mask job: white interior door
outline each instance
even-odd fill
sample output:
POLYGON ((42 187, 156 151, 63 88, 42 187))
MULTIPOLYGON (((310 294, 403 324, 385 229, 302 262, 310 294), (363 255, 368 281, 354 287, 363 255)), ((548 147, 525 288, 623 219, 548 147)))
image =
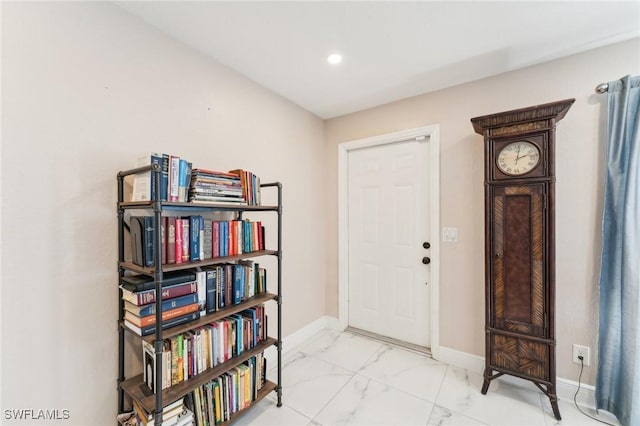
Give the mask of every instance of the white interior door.
POLYGON ((431 250, 423 248, 423 243, 429 241, 429 157, 428 141, 410 140, 348 151, 348 173, 348 324, 353 327, 425 347, 430 347, 430 294, 428 286, 430 267, 422 262, 423 257, 429 257, 431 250))

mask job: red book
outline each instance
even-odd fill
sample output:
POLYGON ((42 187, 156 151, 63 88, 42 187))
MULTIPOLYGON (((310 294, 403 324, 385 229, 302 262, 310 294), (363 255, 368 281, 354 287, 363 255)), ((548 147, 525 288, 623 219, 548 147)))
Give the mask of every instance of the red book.
POLYGON ((212 257, 219 257, 220 255, 219 245, 219 241, 220 223, 216 221, 215 220, 212 224, 212 257))
POLYGON ((264 227, 263 227, 261 222, 259 220, 257 223, 257 234, 258 240, 259 250, 265 250, 264 231, 264 227))
POLYGON ((183 244, 182 242, 183 238, 183 234, 182 219, 176 217, 175 224, 175 263, 182 263, 182 250, 183 244))
MULTIPOLYGON (((195 303, 193 304, 184 306, 169 310, 162 313, 162 320, 164 321, 194 312, 198 311, 199 303, 195 303)), ((156 315, 151 315, 141 318, 132 313, 128 311, 125 311, 124 319, 130 322, 140 328, 155 324, 156 315)))
MULTIPOLYGON (((198 292, 197 291, 197 281, 190 281, 169 286, 161 288, 162 300, 170 299, 198 292)), ((137 292, 132 291, 122 288, 122 300, 127 301, 137 306, 141 306, 155 302, 155 289, 156 288, 137 292)))

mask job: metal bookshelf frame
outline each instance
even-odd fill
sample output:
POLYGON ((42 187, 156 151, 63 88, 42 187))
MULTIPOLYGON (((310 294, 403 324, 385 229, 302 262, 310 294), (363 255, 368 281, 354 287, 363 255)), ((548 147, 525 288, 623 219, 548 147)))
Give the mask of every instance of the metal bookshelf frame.
MULTIPOLYGON (((274 343, 277 350, 277 383, 275 387, 278 408, 282 406, 282 236, 282 184, 278 182, 261 184, 261 188, 277 187, 277 206, 259 206, 174 202, 161 201, 161 167, 155 163, 150 165, 118 172, 117 179, 118 202, 117 206, 118 246, 118 283, 128 270, 154 276, 156 294, 155 305, 156 324, 162 324, 162 301, 160 296, 164 271, 161 256, 155 255, 153 268, 137 267, 125 261, 124 237, 128 226, 125 221, 125 211, 131 209, 152 210, 154 219, 154 253, 161 254, 161 219, 163 211, 176 211, 193 212, 197 211, 218 212, 236 212, 240 221, 244 212, 258 212, 273 211, 277 212, 277 250, 261 252, 252 256, 248 253, 247 258, 256 257, 260 255, 277 255, 277 293, 274 298, 277 303, 277 338, 274 343), (148 171, 155 186, 152 201, 124 202, 124 181, 126 177, 148 171)), ((126 380, 124 353, 125 349, 124 304, 122 300, 122 293, 118 285, 118 320, 117 324, 119 352, 117 389, 118 393, 118 413, 124 413, 125 395, 123 384, 126 380)), ((162 425, 163 392, 162 387, 162 366, 163 330, 161 326, 157 326, 153 343, 156 356, 155 375, 156 390, 154 394, 156 411, 154 417, 155 425, 162 425)), ((186 269, 235 261, 235 256, 208 259, 203 261, 187 263, 180 267, 171 269, 186 269)))

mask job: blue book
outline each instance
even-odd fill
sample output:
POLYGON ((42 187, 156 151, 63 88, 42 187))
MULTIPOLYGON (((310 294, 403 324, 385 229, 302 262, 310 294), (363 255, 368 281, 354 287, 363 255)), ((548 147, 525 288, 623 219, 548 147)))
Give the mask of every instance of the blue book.
POLYGON ((241 294, 242 296, 242 275, 244 268, 239 265, 234 265, 234 270, 233 293, 233 304, 239 304, 242 299, 241 294))
POLYGON ((188 202, 188 187, 189 189, 191 170, 192 164, 186 160, 181 158, 179 161, 178 189, 178 201, 183 202, 188 202))
POLYGON ((217 268, 206 269, 206 314, 216 311, 217 293, 216 288, 217 268))
MULTIPOLYGON (((196 303, 198 303, 198 294, 196 293, 186 295, 175 298, 162 301, 162 312, 196 303)), ((125 302, 125 309, 139 317, 144 317, 155 314, 156 303, 139 306, 134 305, 129 302, 125 302)))
POLYGON ((190 227, 189 225, 190 233, 190 261, 196 261, 200 260, 200 237, 201 216, 194 215, 189 217, 190 227))
POLYGON ((221 238, 221 255, 226 257, 227 255, 228 257, 229 249, 228 237, 229 233, 229 222, 225 221, 221 222, 221 229, 222 233, 221 238))
MULTIPOLYGON (((162 330, 163 330, 195 320, 199 318, 200 316, 199 312, 195 312, 164 321, 163 320, 162 326, 162 330)), ((141 328, 134 325, 127 321, 125 321, 124 324, 125 326, 140 336, 146 336, 155 333, 156 324, 154 324, 141 328)))
POLYGON ((168 201, 168 190, 169 170, 170 156, 167 154, 162 154, 161 177, 161 201, 168 201))
POLYGON ((235 321, 236 327, 236 343, 237 355, 239 355, 243 352, 244 348, 244 341, 243 318, 240 314, 235 314, 230 317, 235 321))

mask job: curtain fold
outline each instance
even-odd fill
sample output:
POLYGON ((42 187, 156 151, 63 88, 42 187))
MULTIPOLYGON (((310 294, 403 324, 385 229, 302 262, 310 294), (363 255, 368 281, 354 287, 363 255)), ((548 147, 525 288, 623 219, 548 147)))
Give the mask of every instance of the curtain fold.
POLYGON ((608 83, 608 117, 607 168, 603 220, 603 244, 600 275, 599 357, 596 388, 596 406, 615 414, 623 426, 640 425, 640 177, 640 77, 625 76, 620 80, 608 83))

